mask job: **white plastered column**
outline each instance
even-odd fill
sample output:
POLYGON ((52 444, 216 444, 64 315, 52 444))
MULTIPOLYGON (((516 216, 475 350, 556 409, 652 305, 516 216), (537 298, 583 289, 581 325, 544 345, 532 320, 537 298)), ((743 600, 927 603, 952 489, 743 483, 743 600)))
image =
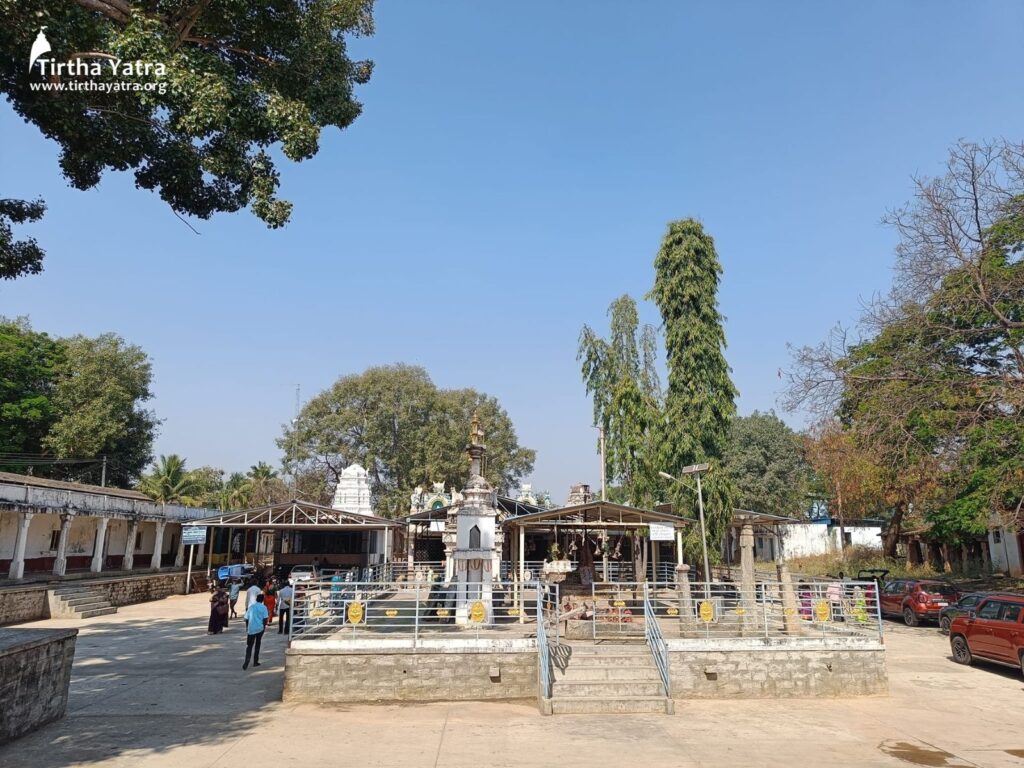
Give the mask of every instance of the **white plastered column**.
POLYGON ((25 554, 29 529, 34 513, 28 512, 23 512, 19 514, 19 519, 16 534, 15 547, 11 564, 9 570, 9 578, 14 579, 20 579, 24 577, 25 558, 25 554))

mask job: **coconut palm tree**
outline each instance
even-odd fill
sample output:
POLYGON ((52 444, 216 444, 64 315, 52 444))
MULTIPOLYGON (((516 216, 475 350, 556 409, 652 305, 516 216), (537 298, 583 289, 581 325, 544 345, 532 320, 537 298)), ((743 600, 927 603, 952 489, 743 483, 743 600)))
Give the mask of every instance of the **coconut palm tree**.
POLYGON ((197 484, 194 479, 185 468, 185 459, 175 454, 167 456, 162 455, 151 473, 144 475, 139 484, 139 489, 151 498, 165 505, 169 503, 191 504, 195 502, 194 494, 199 490, 197 484))

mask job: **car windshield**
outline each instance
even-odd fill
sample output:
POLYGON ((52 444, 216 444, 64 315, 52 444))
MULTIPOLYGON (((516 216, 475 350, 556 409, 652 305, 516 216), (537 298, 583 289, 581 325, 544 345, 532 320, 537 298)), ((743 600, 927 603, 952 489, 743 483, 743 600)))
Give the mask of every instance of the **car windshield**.
POLYGON ((951 586, 942 584, 921 584, 921 591, 931 595, 946 597, 954 596, 956 592, 951 586))

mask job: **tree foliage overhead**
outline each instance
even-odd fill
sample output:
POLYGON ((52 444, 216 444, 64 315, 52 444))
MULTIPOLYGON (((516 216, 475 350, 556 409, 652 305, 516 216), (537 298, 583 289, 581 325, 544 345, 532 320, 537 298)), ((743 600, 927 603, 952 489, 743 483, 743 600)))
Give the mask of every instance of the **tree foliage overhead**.
POLYGON ((12 321, 0 318, 0 411, 0 454, 18 455, 17 465, 8 460, 7 469, 25 472, 30 466, 35 474, 63 479, 83 479, 99 483, 101 456, 107 456, 107 484, 117 487, 131 487, 150 460, 158 420, 144 405, 151 397, 151 365, 144 351, 111 333, 94 338, 79 336, 55 339, 32 330, 26 320, 12 321), (89 465, 54 464, 59 459, 95 460, 89 465))
POLYGON ((393 516, 406 513, 413 488, 440 481, 461 489, 467 480, 469 467, 465 452, 473 412, 477 412, 486 432, 487 456, 484 476, 499 492, 507 492, 532 470, 536 452, 520 446, 511 421, 496 399, 471 389, 445 390, 436 387, 422 368, 400 364, 370 368, 361 374, 344 376, 304 406, 296 422, 286 429, 278 444, 284 453, 288 472, 320 476, 330 484, 336 483, 344 467, 356 462, 368 470, 374 504, 379 513, 393 516))
POLYGON ((952 150, 943 176, 917 179, 914 200, 887 218, 900 235, 893 292, 870 307, 865 319, 865 337, 849 345, 844 331, 835 331, 828 343, 797 351, 787 399, 788 407, 805 408, 823 416, 837 415, 863 450, 871 451, 882 470, 882 486, 893 516, 886 537, 886 553, 894 554, 900 528, 912 505, 939 538, 955 541, 984 532, 992 515, 1011 522, 1018 519, 1024 495, 1024 476, 1019 447, 1024 436, 1024 175, 1024 144, 1002 141, 985 144, 958 143, 952 150))
MULTIPOLYGON (((735 401, 737 394, 724 353, 725 339, 722 316, 718 310, 717 295, 722 268, 712 238, 694 218, 670 222, 655 262, 656 278, 650 295, 662 315, 668 373, 664 405, 664 435, 661 451, 664 470, 674 475, 687 464, 706 463, 712 465, 704 478, 705 507, 710 541, 718 541, 731 519, 735 491, 723 465, 729 442, 729 431, 736 412, 735 401)), ((696 500, 692 493, 676 484, 673 490, 675 509, 697 514, 696 500)))
POLYGON ((321 131, 327 127, 346 128, 362 111, 354 95, 355 86, 369 81, 371 63, 349 59, 345 37, 372 34, 372 0, 70 0, 0 0, 0 87, 18 113, 61 146, 60 166, 69 183, 82 190, 96 186, 106 170, 133 170, 137 187, 156 191, 175 211, 203 218, 248 207, 271 228, 288 222, 292 204, 277 198, 278 174, 270 152, 277 150, 290 160, 301 161, 317 154, 321 131), (31 89, 41 75, 26 72, 27 55, 42 26, 58 61, 102 52, 123 60, 165 64, 164 90, 74 91, 49 92, 31 89))
POLYGON ((661 394, 656 365, 656 333, 650 325, 640 328, 636 302, 625 294, 615 300, 609 308, 610 336, 606 341, 588 326, 584 326, 580 336, 577 359, 581 362, 582 375, 588 394, 593 395, 595 423, 603 429, 606 443, 605 468, 608 483, 614 487, 617 501, 650 508, 658 499, 661 483, 657 480, 661 394))
POLYGON ((725 460, 725 469, 735 488, 735 505, 739 508, 763 513, 797 517, 802 516, 808 505, 807 493, 810 489, 810 472, 803 439, 772 412, 764 413, 756 411, 748 416, 737 416, 731 424, 728 449, 725 460))
POLYGON ((0 280, 8 280, 41 272, 44 253, 34 238, 15 239, 12 225, 35 222, 43 217, 46 207, 42 200, 29 201, 14 199, 0 199, 0 280))

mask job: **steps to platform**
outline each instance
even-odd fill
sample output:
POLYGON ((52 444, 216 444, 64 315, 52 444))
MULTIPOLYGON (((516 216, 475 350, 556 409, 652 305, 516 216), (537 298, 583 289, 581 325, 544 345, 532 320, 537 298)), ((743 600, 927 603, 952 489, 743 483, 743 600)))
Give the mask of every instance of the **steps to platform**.
POLYGON ((117 613, 117 608, 111 604, 102 591, 86 586, 77 586, 67 585, 49 591, 51 617, 57 618, 75 618, 84 619, 117 613))
POLYGON ((632 714, 649 713, 670 714, 674 712, 674 702, 666 696, 653 656, 646 644, 603 644, 560 646, 553 668, 552 697, 550 703, 551 714, 632 714))

